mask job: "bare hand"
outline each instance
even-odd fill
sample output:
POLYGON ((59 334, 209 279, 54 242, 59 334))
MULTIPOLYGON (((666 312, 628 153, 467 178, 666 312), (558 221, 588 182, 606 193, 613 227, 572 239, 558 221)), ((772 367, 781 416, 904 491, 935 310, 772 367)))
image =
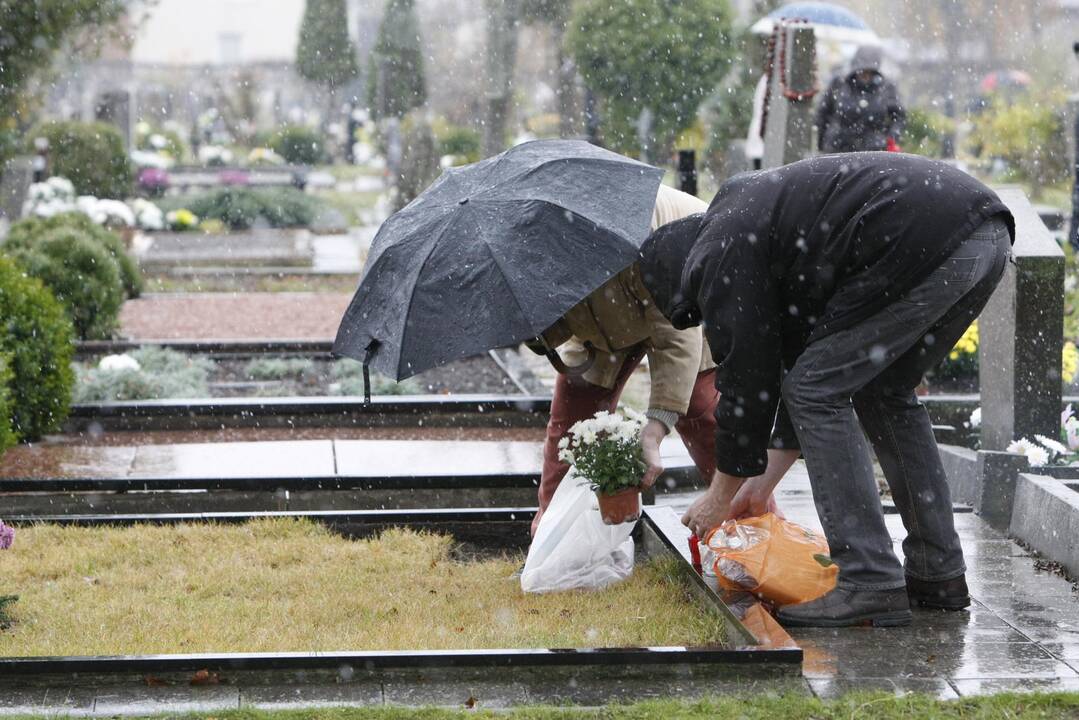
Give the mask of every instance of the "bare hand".
POLYGON ((776 514, 779 518, 784 516, 779 509, 774 497, 771 486, 766 482, 762 482, 758 477, 745 482, 732 499, 730 503, 726 519, 741 519, 749 517, 758 517, 770 512, 776 514))
POLYGON ((717 472, 708 490, 692 504, 683 517, 682 522, 699 538, 703 539, 709 531, 718 526, 728 518, 731 502, 743 482, 741 478, 730 476, 717 472))
POLYGON ((666 425, 659 421, 650 419, 642 430, 640 436, 640 441, 643 456, 646 466, 645 472, 641 479, 640 483, 643 488, 651 488, 663 471, 660 449, 660 444, 668 432, 666 425))

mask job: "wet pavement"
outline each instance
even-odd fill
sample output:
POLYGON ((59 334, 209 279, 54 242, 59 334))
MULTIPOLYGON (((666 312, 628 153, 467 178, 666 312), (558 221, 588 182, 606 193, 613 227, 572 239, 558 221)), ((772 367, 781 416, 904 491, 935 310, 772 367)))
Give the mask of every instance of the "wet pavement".
MULTIPOLYGON (((163 445, 111 446, 51 444, 16 447, 6 454, 0 468, 0 478, 64 479, 161 478, 203 479, 208 478, 316 478, 342 476, 355 477, 469 475, 515 475, 539 473, 542 461, 541 442, 514 440, 491 441, 475 440, 368 440, 320 439, 253 442, 195 442, 163 445)), ((688 453, 677 437, 664 442, 663 453, 668 468, 689 465, 688 453)))
MULTIPOLYGON (((803 676, 810 690, 826 698, 853 690, 880 689, 899 692, 924 692, 944 698, 983 693, 1030 690, 1079 691, 1079 590, 1062 576, 1035 568, 1035 560, 1026 550, 970 513, 954 515, 966 557, 968 585, 975 602, 968 612, 915 611, 913 624, 907 628, 790 629, 790 634, 804 650, 803 676)), ((780 486, 778 501, 789 520, 820 530, 804 465, 799 462, 780 486)), ((898 555, 902 559, 901 542, 905 534, 899 515, 885 515, 898 555)), ((660 501, 682 511, 697 495, 661 496, 660 501)))

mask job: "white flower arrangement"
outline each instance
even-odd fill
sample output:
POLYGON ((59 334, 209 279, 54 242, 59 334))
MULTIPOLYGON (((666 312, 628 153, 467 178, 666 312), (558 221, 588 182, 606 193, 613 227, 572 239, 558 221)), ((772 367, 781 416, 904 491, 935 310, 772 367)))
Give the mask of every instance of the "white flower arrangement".
POLYGON ((978 406, 971 414, 969 418, 968 424, 970 428, 975 429, 980 428, 982 417, 982 409, 978 406))
POLYGON ((220 166, 227 165, 233 162, 233 153, 225 147, 213 145, 205 145, 199 148, 198 154, 198 158, 201 163, 208 166, 220 166))
POLYGON ((586 480, 595 492, 609 495, 637 485, 645 469, 639 438, 646 419, 643 415, 627 408, 621 408, 614 413, 600 411, 591 418, 575 423, 559 443, 559 459, 573 465, 576 475, 586 480))
POLYGON ((90 217, 95 223, 112 227, 136 227, 136 221, 135 213, 129 206, 120 200, 102 199, 87 195, 79 197, 76 201, 77 209, 90 217))
POLYGON ((95 223, 112 227, 136 227, 146 230, 159 230, 164 228, 164 213, 150 200, 135 198, 128 203, 118 200, 98 198, 90 195, 76 196, 72 182, 62 177, 52 177, 45 181, 31 185, 23 209, 23 217, 49 218, 61 213, 78 212, 85 214, 95 223))
POLYGON ((42 182, 30 185, 22 210, 23 216, 48 218, 58 214, 75 210, 75 193, 73 185, 67 179, 60 177, 54 177, 42 182))
POLYGON ((1050 458, 1049 450, 1025 438, 1012 441, 1005 450, 1008 452, 1026 456, 1031 466, 1044 466, 1049 464, 1050 458))
POLYGON ((163 212, 157 205, 150 201, 142 198, 137 198, 131 201, 131 208, 134 214, 137 227, 143 230, 147 230, 151 231, 164 229, 165 225, 165 217, 163 212))
POLYGON ((139 371, 141 367, 138 361, 130 355, 125 353, 105 356, 99 362, 98 369, 102 371, 114 372, 127 371, 139 371))

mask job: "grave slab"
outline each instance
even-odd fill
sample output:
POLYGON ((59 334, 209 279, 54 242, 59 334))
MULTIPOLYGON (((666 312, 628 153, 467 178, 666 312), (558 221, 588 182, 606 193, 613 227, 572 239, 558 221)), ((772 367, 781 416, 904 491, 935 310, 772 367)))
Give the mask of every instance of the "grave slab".
POLYGON ((811 679, 808 682, 814 694, 819 698, 826 700, 839 698, 851 692, 870 692, 877 691, 891 693, 900 696, 911 693, 924 694, 942 700, 958 699, 959 695, 947 680, 935 678, 887 678, 859 678, 855 680, 841 678, 811 679))
POLYGON ((165 712, 204 712, 239 709, 240 705, 240 692, 238 688, 225 686, 197 687, 184 687, 148 687, 136 688, 126 687, 110 692, 102 692, 96 696, 94 710, 95 714, 107 716, 141 714, 153 714, 165 712))
POLYGON ((253 443, 200 443, 160 446, 141 446, 136 449, 135 458, 128 478, 226 478, 331 477, 335 475, 333 442, 328 440, 316 441, 273 441, 253 443))

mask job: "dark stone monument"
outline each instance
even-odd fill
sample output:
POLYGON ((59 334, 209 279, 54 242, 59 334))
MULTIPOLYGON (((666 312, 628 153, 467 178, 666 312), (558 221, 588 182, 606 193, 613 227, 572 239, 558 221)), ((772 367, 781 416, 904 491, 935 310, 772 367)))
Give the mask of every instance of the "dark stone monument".
POLYGON ((1018 474, 1028 470, 1029 464, 1025 456, 1002 452, 988 451, 979 451, 977 463, 977 473, 981 480, 976 494, 971 503, 983 519, 996 529, 1007 532, 1010 527, 1018 474))
POLYGON ((678 167, 679 189, 691 195, 696 196, 698 192, 698 178, 696 164, 695 151, 691 149, 678 150, 678 167))
POLYGON ((1064 254, 1021 190, 1005 189, 998 192, 1016 218, 1016 239, 1013 251, 1014 261, 1007 265, 1003 278, 980 318, 980 384, 982 408, 982 449, 1003 451, 1013 439, 1041 434, 1054 439, 1059 435, 1062 400, 1061 362, 1062 351, 1064 254))
POLYGON ((132 144, 131 99, 129 92, 121 90, 103 92, 98 101, 95 110, 95 116, 97 120, 115 125, 120 131, 124 139, 125 147, 131 148, 132 144))

